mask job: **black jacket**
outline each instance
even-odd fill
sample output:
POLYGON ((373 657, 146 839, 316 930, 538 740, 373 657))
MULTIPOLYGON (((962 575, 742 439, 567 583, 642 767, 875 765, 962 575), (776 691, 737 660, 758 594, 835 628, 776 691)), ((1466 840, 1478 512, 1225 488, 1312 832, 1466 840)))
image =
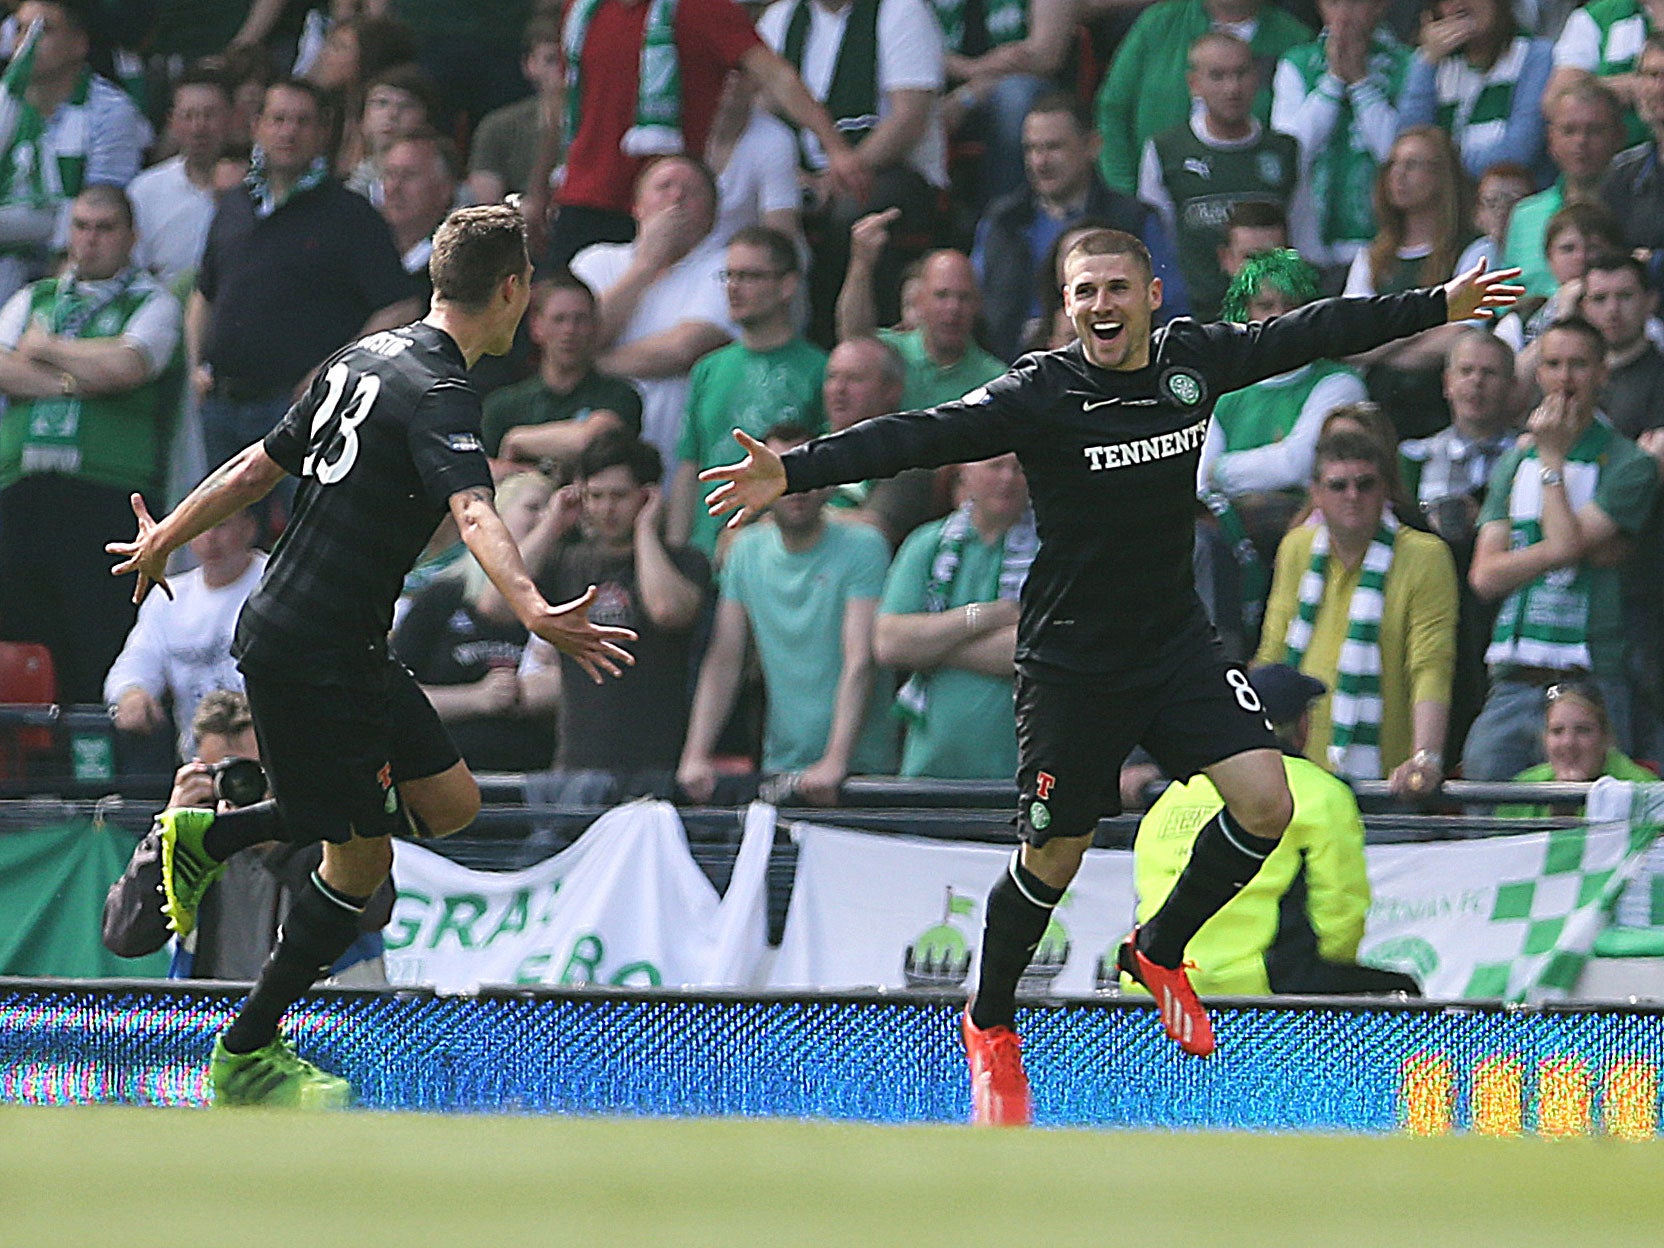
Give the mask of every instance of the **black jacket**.
MULTIPOLYGON (((977 241, 983 267, 984 312, 989 350, 1006 361, 1013 361, 1023 350, 1023 333, 1035 295, 1038 274, 1030 260, 1027 232, 1039 210, 1032 190, 1026 184, 993 202, 985 213, 977 241)), ((1099 219, 1151 243, 1146 234, 1151 222, 1160 223, 1154 210, 1135 198, 1107 187, 1094 171, 1082 216, 1099 219)))

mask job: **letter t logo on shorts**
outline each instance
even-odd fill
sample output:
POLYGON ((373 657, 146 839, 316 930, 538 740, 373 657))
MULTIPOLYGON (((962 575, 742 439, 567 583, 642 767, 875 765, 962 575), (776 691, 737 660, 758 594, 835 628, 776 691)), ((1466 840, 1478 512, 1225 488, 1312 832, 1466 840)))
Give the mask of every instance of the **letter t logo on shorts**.
POLYGON ((1046 771, 1040 771, 1037 775, 1036 789, 1038 798, 1045 800, 1049 798, 1056 778, 1046 771))

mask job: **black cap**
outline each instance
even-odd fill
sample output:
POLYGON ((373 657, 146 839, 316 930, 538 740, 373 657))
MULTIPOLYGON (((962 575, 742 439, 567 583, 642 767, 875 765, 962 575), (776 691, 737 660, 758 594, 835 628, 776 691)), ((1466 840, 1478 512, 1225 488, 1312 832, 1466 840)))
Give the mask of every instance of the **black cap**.
POLYGON ((1327 686, 1321 681, 1285 664, 1273 664, 1256 668, 1249 672, 1248 679, 1264 705, 1267 717, 1275 726, 1294 722, 1313 700, 1327 692, 1327 686))

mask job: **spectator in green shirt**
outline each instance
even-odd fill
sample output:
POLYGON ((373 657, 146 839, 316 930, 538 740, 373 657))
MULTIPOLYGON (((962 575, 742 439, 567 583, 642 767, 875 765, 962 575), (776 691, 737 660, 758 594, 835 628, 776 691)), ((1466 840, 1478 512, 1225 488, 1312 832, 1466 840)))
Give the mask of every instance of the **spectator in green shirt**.
POLYGON ((907 364, 907 380, 902 402, 904 409, 918 410, 955 399, 1007 371, 1005 364, 975 343, 973 333, 981 308, 981 294, 970 258, 948 248, 932 252, 922 260, 912 306, 915 328, 903 331, 878 329, 873 277, 899 210, 891 209, 860 218, 851 230, 849 267, 835 308, 839 340, 873 333, 896 349, 907 364))
MULTIPOLYGON (((738 693, 748 639, 755 637, 767 698, 761 765, 763 772, 793 774, 795 793, 815 805, 836 805, 843 780, 851 773, 891 773, 894 766, 894 723, 888 713, 888 695, 873 692, 878 681, 872 650, 874 617, 890 556, 882 535, 867 525, 829 522, 826 512, 827 490, 788 495, 774 502, 767 518, 746 528, 733 542, 721 575, 720 599, 709 646, 702 663, 677 780, 692 801, 708 802, 717 782, 712 753, 738 693)), ((807 428, 784 424, 770 431, 764 440, 777 454, 810 440, 807 428)))
POLYGON ((1262 124, 1269 124, 1272 100, 1271 85, 1275 63, 1292 48, 1313 38, 1311 30, 1284 10, 1261 0, 1160 0, 1140 16, 1117 51, 1097 95, 1096 109, 1102 145, 1099 160, 1104 180, 1111 188, 1132 194, 1136 190, 1140 157, 1145 143, 1157 133, 1185 122, 1191 113, 1191 96, 1186 81, 1186 62, 1191 45, 1201 35, 1215 28, 1247 40, 1261 71, 1253 113, 1262 124))
POLYGON ((534 287, 528 322, 529 336, 540 352, 539 371, 529 379, 493 392, 483 404, 482 433, 488 455, 530 463, 550 459, 569 469, 589 444, 609 430, 641 434, 642 406, 640 395, 628 381, 602 373, 596 368, 598 319, 595 293, 580 279, 564 270, 534 287))
POLYGON ((901 546, 887 578, 877 620, 874 647, 879 663, 912 673, 895 700, 905 726, 900 775, 955 779, 1003 778, 1014 772, 1017 762, 1013 694, 1014 657, 1019 593, 1038 544, 1024 474, 1015 454, 965 465, 959 479, 964 502, 949 516, 916 529, 901 546))
POLYGON ((1623 104, 1610 88, 1593 78, 1584 78, 1550 91, 1543 104, 1548 154, 1559 175, 1551 186, 1518 202, 1510 218, 1504 243, 1502 267, 1519 267, 1522 271, 1518 282, 1526 287, 1527 297, 1545 298, 1553 293, 1557 284, 1547 265, 1545 232, 1549 221, 1567 203, 1583 200, 1599 202, 1599 184, 1623 143, 1623 104))
POLYGON ((672 545, 692 545, 708 556, 714 556, 722 522, 709 516, 703 501, 715 485, 698 483, 698 472, 731 460, 735 427, 757 437, 781 422, 800 424, 819 434, 827 427, 820 393, 828 356, 799 333, 795 304, 801 279, 797 248, 787 235, 766 226, 749 226, 737 231, 727 246, 723 278, 730 317, 740 330, 740 338, 699 359, 690 373, 687 406, 680 430, 667 530, 672 545))
POLYGON ((1542 728, 1545 687, 1588 676, 1600 687, 1623 747, 1631 708, 1623 654, 1623 620, 1617 563, 1626 539, 1641 532, 1656 494, 1657 470, 1651 456, 1596 417, 1596 401, 1606 377, 1604 340, 1589 322, 1572 317, 1542 333, 1536 375, 1545 398, 1527 420, 1527 437, 1499 461, 1484 502, 1469 580, 1478 595, 1502 602, 1486 659, 1491 673, 1490 692, 1465 742, 1463 772, 1470 780, 1510 779, 1535 760, 1542 728))

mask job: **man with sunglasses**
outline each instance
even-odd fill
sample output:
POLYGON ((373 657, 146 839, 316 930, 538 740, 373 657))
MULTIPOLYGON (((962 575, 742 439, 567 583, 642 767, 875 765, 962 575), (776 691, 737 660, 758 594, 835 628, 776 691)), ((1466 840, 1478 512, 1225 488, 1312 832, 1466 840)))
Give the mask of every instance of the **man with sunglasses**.
POLYGON ((987 899, 978 986, 964 1021, 975 1122, 1010 1126, 1030 1121, 1030 1096, 1015 1028, 1017 984, 1088 847, 1101 815, 1119 810, 1118 773, 1131 748, 1142 743, 1170 775, 1208 774, 1226 804, 1199 836, 1188 866, 1160 910, 1122 944, 1119 963, 1155 995, 1167 1034, 1188 1052, 1203 1057, 1215 1049, 1211 1023, 1182 969, 1189 938, 1255 874, 1292 819, 1293 805, 1277 745, 1260 700, 1240 668, 1227 663, 1196 593, 1192 569, 1196 474, 1203 438, 1218 396, 1325 356, 1345 356, 1443 324, 1492 314, 1518 297, 1511 270, 1489 274, 1482 264, 1439 287, 1370 299, 1324 300, 1262 323, 1201 325, 1184 317, 1152 331, 1163 290, 1141 241, 1118 230, 1084 234, 1064 256, 1064 307, 1080 337, 1065 349, 1027 355, 1011 371, 951 403, 874 419, 781 455, 737 430, 745 460, 704 474, 724 483, 711 497, 712 513, 748 518, 788 493, 1016 451, 1030 484, 1040 544, 1022 593, 1016 661, 1020 848, 987 899))
POLYGON ((1329 691, 1314 703, 1304 754, 1313 762, 1349 780, 1389 778, 1395 793, 1424 796, 1440 784, 1456 647, 1457 583, 1452 553, 1439 537, 1402 526, 1388 505, 1388 483, 1380 443, 1364 434, 1342 429, 1318 441, 1310 489, 1316 523, 1291 529, 1280 544, 1257 663, 1285 663, 1323 682, 1329 691))

